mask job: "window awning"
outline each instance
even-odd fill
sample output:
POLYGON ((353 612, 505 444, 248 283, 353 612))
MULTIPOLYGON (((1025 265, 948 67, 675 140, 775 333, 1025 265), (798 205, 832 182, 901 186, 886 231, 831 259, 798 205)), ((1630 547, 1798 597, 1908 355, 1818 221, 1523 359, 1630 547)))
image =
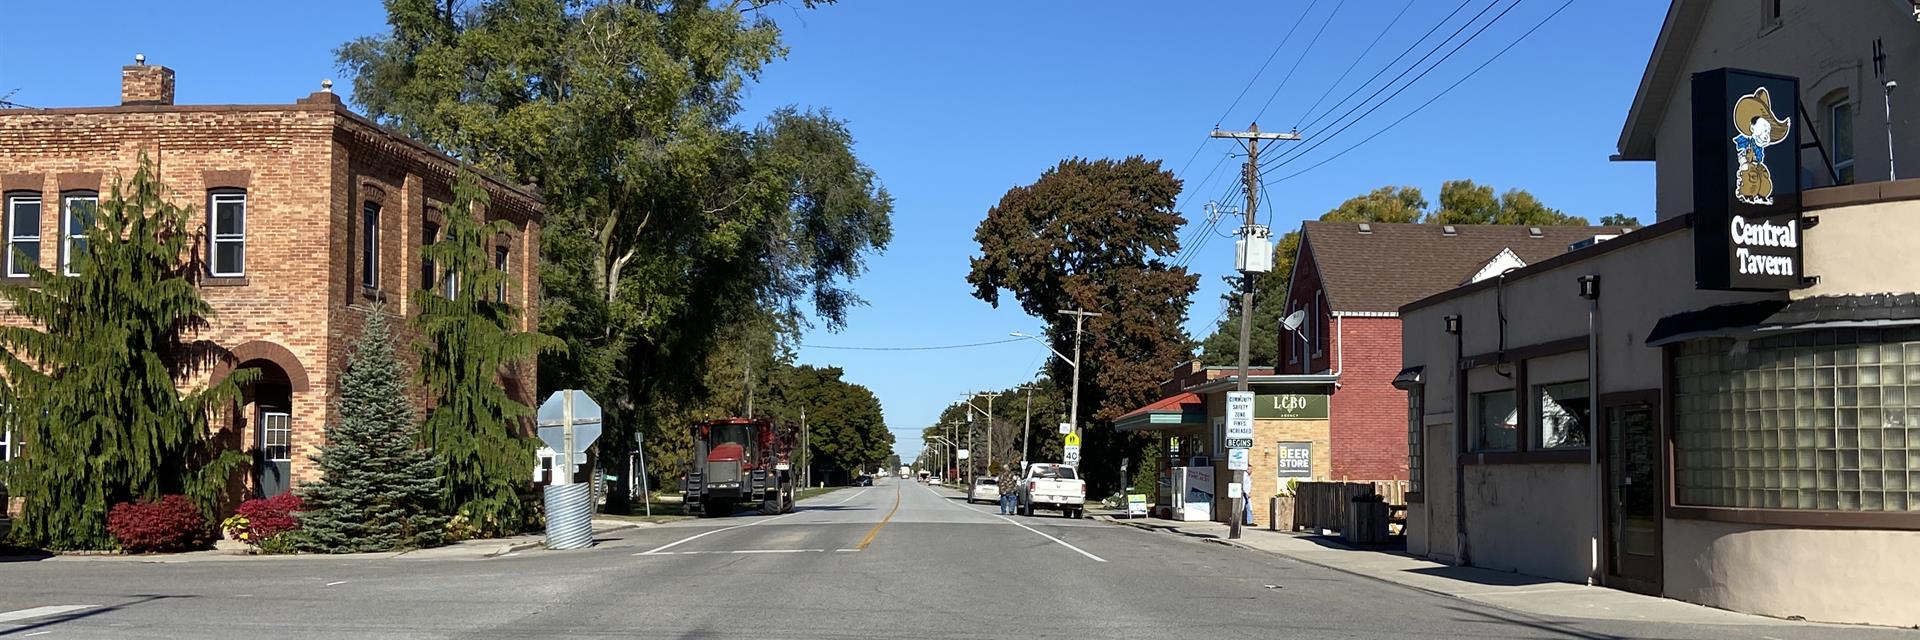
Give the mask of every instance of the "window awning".
POLYGON ((1118 431, 1146 431, 1206 425, 1207 419, 1204 399, 1196 393, 1186 392, 1167 397, 1121 416, 1115 420, 1114 425, 1118 431))
POLYGON ((1765 335, 1826 328, 1864 328, 1920 325, 1920 294, 1907 293, 1809 297, 1797 300, 1765 300, 1716 306, 1672 315, 1658 321, 1645 341, 1646 346, 1655 347, 1696 339, 1719 337, 1757 337, 1765 335))
POLYGON ((1411 387, 1424 384, 1424 366, 1413 366, 1401 370, 1392 380, 1392 384, 1395 388, 1408 391, 1411 387))

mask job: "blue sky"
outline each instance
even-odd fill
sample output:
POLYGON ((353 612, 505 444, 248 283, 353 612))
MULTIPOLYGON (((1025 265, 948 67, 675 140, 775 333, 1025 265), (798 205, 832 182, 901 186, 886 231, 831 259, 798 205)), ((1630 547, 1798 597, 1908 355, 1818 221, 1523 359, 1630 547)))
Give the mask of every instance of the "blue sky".
MULTIPOLYGON (((819 346, 891 347, 989 342, 1041 326, 1010 303, 997 310, 973 298, 965 281, 975 225, 1008 188, 1030 182, 1061 158, 1139 155, 1162 160, 1188 183, 1180 208, 1190 220, 1202 219, 1204 201, 1228 197, 1231 143, 1205 140, 1214 125, 1241 130, 1257 115, 1264 130, 1283 130, 1310 121, 1307 111, 1358 57, 1359 64, 1314 114, 1329 108, 1460 5, 1450 0, 1315 0, 1212 2, 934 2, 843 0, 843 4, 812 11, 777 9, 792 55, 770 66, 748 95, 749 123, 780 105, 823 107, 851 123, 861 154, 896 198, 894 242, 855 285, 870 304, 853 311, 843 332, 812 331, 803 342, 819 346), (1254 76, 1296 23, 1300 26, 1261 75, 1254 76), (1366 49, 1408 2, 1415 2, 1370 51, 1366 49)), ((1419 186, 1434 201, 1443 180, 1459 178, 1530 190, 1551 206, 1591 218, 1618 211, 1652 220, 1652 166, 1608 161, 1665 11, 1665 2, 1578 0, 1484 70, 1382 135, 1290 180, 1275 182, 1370 137, 1457 81, 1561 5, 1561 0, 1518 0, 1518 6, 1410 88, 1345 131, 1305 129, 1311 149, 1268 179, 1261 214, 1279 229, 1315 217, 1349 197, 1389 183, 1419 186)), ((346 40, 386 29, 380 4, 370 0, 313 3, 184 1, 158 12, 150 2, 70 0, 9 7, 15 24, 61 24, 83 17, 92 36, 76 47, 69 29, 19 29, 0 39, 0 94, 35 107, 113 104, 118 98, 118 70, 138 52, 177 71, 180 104, 290 102, 338 75, 331 51, 346 40)), ((1029 379, 1049 354, 1038 342, 1019 341, 976 348, 929 351, 856 351, 804 347, 802 362, 838 366, 879 395, 904 457, 918 454, 917 432, 967 391, 1008 387, 1029 379)), ((1215 236, 1191 262, 1202 277, 1186 326, 1198 339, 1211 328, 1232 257, 1231 242, 1215 236)), ((1354 100, 1366 96, 1491 1, 1482 23, 1507 7, 1509 0, 1468 0, 1465 10, 1354 100)))

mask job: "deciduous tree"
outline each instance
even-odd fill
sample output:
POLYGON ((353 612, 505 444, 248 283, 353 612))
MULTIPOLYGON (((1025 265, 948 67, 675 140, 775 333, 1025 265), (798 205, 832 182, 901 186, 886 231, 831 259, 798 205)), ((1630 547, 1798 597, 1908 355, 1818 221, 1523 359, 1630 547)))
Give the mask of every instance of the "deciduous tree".
MULTIPOLYGON (((980 299, 998 307, 1002 290, 1011 294, 1024 311, 1046 323, 1048 343, 1061 354, 1074 351, 1074 321, 1059 310, 1082 309, 1105 314, 1087 320, 1080 375, 1084 466, 1096 490, 1109 492, 1116 487, 1118 458, 1134 454, 1138 444, 1113 432, 1110 420, 1158 397, 1159 383, 1191 347, 1181 323, 1197 278, 1165 260, 1180 249, 1176 232, 1185 220, 1172 208, 1181 183, 1158 163, 1137 156, 1119 160, 1066 159, 1044 173, 1034 184, 1010 189, 979 225, 974 236, 983 254, 972 260, 968 280, 980 299)), ((1049 376, 1058 386, 1068 387, 1073 373, 1068 363, 1054 359, 1049 363, 1049 376)))

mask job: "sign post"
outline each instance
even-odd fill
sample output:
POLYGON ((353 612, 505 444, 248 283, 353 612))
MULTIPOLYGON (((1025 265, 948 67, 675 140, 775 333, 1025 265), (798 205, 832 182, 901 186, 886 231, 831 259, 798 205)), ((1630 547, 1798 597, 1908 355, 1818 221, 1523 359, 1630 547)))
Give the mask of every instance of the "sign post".
POLYGON ((539 438, 559 454, 561 477, 544 489, 545 498, 547 547, 551 549, 577 549, 592 546, 591 514, 594 501, 590 484, 575 484, 575 465, 585 462, 584 452, 601 434, 603 417, 601 407, 583 392, 569 389, 555 392, 541 404, 536 414, 539 438))
POLYGON ((644 446, 644 433, 635 432, 636 454, 638 458, 638 472, 637 477, 642 495, 646 515, 651 517, 650 488, 646 468, 644 446))

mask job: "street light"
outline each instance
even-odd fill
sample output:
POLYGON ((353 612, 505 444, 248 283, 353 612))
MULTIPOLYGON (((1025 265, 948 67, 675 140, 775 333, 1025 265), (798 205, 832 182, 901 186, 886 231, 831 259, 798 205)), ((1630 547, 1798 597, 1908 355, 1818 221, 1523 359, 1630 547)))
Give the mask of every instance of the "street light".
MULTIPOLYGON (((994 416, 992 410, 993 402, 998 393, 992 392, 973 392, 963 399, 970 409, 978 411, 978 406, 973 404, 970 400, 981 395, 986 395, 989 401, 986 413, 988 420, 986 450, 986 463, 988 471, 992 474, 993 430, 993 424, 994 416)), ((975 476, 973 463, 969 459, 968 468, 969 476, 975 476)), ((969 424, 969 443, 971 446, 971 424, 969 424)), ((969 486, 971 486, 973 477, 969 477, 969 486)))
POLYGON ((1075 316, 1075 331, 1074 354, 1071 358, 1035 336, 1018 332, 1011 332, 1011 336, 1031 339, 1046 345, 1050 351, 1067 362, 1073 369, 1069 424, 1070 433, 1078 438, 1078 398, 1080 391, 1079 379, 1080 375, 1080 352, 1085 319, 1089 317, 1097 317, 1103 314, 1081 310, 1060 310, 1060 314, 1075 316))

